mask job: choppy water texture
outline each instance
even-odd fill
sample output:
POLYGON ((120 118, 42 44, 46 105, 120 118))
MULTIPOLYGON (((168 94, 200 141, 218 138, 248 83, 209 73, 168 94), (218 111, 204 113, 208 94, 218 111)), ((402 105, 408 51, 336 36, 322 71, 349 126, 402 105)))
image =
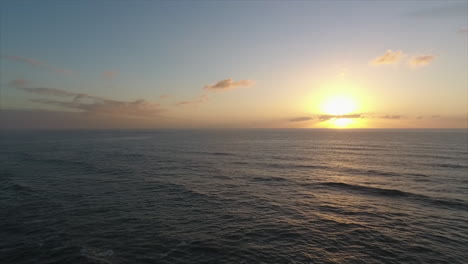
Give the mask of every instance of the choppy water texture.
POLYGON ((0 263, 468 263, 468 152, 466 131, 411 131, 246 130, 242 131, 124 131, 1 132, 0 211, 0 263))

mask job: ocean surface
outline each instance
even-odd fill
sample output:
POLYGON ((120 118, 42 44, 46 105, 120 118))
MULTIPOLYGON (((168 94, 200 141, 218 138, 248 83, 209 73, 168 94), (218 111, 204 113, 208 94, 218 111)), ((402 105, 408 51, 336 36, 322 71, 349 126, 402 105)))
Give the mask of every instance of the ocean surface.
POLYGON ((160 130, 156 131, 0 131, 0 263, 312 263, 468 263, 468 135, 466 130, 263 130, 185 131, 160 130))

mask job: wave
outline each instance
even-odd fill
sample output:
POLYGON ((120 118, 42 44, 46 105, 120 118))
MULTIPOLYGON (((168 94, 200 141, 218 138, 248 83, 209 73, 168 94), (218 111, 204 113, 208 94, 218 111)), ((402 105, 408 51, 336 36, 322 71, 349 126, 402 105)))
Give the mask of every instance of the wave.
POLYGON ((373 187, 358 185, 349 184, 340 182, 325 182, 319 184, 322 185, 340 188, 353 190, 362 191, 368 193, 372 193, 380 195, 389 196, 408 196, 412 194, 398 190, 392 189, 388 189, 373 187))
POLYGON ((0 174, 3 177, 0 177, 0 189, 2 193, 6 193, 10 191, 15 195, 19 194, 23 194, 30 195, 38 192, 34 190, 34 189, 26 185, 20 184, 21 183, 17 183, 13 180, 13 176, 11 173, 4 171, 3 170, 0 174))
POLYGON ((468 210, 468 204, 462 200, 452 199, 443 199, 431 197, 419 194, 412 193, 394 189, 389 189, 367 186, 351 184, 340 182, 323 182, 318 184, 320 185, 347 190, 356 191, 365 194, 382 196, 396 198, 405 198, 425 202, 435 205, 446 207, 468 210))
POLYGON ((223 152, 209 152, 205 153, 208 154, 216 156, 236 156, 235 154, 223 152))
POLYGON ((327 149, 334 150, 343 150, 360 151, 367 151, 365 152, 372 151, 384 151, 388 150, 388 148, 372 147, 371 148, 367 147, 368 148, 364 147, 327 147, 327 149))
POLYGON ((165 258, 166 257, 172 253, 178 250, 179 250, 179 248, 187 245, 187 242, 183 241, 180 242, 180 243, 175 246, 175 247, 164 253, 162 253, 160 254, 161 258, 165 258))
POLYGON ((270 163, 266 162, 264 163, 258 162, 254 163, 240 162, 234 162, 231 164, 242 165, 257 165, 261 166, 265 168, 282 169, 312 169, 327 170, 331 171, 338 172, 350 173, 355 175, 388 176, 404 176, 404 175, 420 177, 428 177, 424 174, 406 173, 399 173, 391 171, 386 171, 374 169, 363 169, 347 167, 340 167, 328 165, 313 165, 293 163, 270 163))
POLYGON ((429 165, 442 168, 460 169, 468 168, 468 166, 456 164, 442 163, 438 163, 440 164, 426 164, 429 165))
MULTIPOLYGON (((284 169, 321 169, 335 171, 363 175, 361 174, 367 175, 390 176, 402 176, 402 174, 394 172, 389 171, 385 171, 370 169, 361 169, 345 167, 335 167, 324 165, 311 165, 295 164, 287 163, 283 164, 279 163, 271 164, 273 163, 261 163, 264 167, 284 169)), ((418 175, 407 174, 413 176, 427 176, 422 174, 418 175)))
POLYGON ((232 162, 231 164, 238 165, 248 165, 249 163, 250 162, 240 161, 234 161, 236 162, 232 162))
POLYGON ((68 168, 64 171, 68 172, 72 172, 76 170, 77 172, 96 173, 108 175, 122 175, 129 174, 133 172, 130 168, 113 166, 112 167, 100 166, 96 163, 90 161, 78 160, 63 159, 49 158, 34 158, 30 161, 44 163, 48 165, 58 166, 63 167, 61 166, 68 168))
POLYGON ((407 175, 411 176, 420 177, 428 177, 428 175, 420 173, 408 173, 407 175))
POLYGON ((282 163, 256 163, 264 167, 272 168, 285 169, 294 169, 296 168, 301 169, 301 168, 305 169, 309 168, 310 169, 330 169, 332 168, 324 165, 310 165, 300 164, 282 163))
POLYGON ((23 185, 15 183, 11 183, 9 184, 8 184, 2 188, 0 188, 4 191, 10 190, 16 194, 29 195, 37 194, 37 192, 30 187, 23 185))
POLYGON ((188 186, 184 184, 163 181, 155 180, 150 180, 152 181, 147 181, 145 185, 142 189, 143 191, 156 192, 163 192, 169 195, 173 196, 173 200, 188 202, 201 202, 214 204, 218 204, 230 200, 217 194, 211 193, 206 193, 202 191, 197 190, 188 186))
POLYGON ((214 152, 196 151, 182 151, 183 153, 192 154, 206 155, 217 156, 238 156, 234 154, 233 153, 223 152, 214 152))
MULTIPOLYGON (((449 156, 438 155, 428 154, 407 154, 405 155, 409 157, 424 158, 436 159, 443 160, 457 160, 458 158, 459 157, 449 156)), ((395 155, 392 156, 400 156, 395 154, 395 155)))
POLYGON ((97 249, 91 248, 82 248, 80 251, 81 256, 85 257, 86 258, 94 263, 112 263, 112 258, 114 254, 113 250, 104 250, 102 251, 97 249))
POLYGON ((34 158, 32 157, 27 160, 28 161, 33 161, 40 162, 57 165, 61 165, 70 166, 68 165, 76 166, 85 167, 89 166, 89 163, 83 161, 75 160, 60 159, 50 158, 34 158))
POLYGON ((347 210, 349 209, 345 207, 339 207, 323 204, 319 205, 317 209, 322 212, 330 213, 334 213, 338 215, 345 216, 358 216, 375 217, 384 218, 390 220, 392 218, 386 215, 379 214, 368 211, 351 210, 347 210))
POLYGON ((270 176, 271 177, 254 177, 251 179, 252 181, 265 182, 287 182, 291 181, 287 179, 286 178, 270 176))
POLYGON ((384 176, 403 176, 400 174, 395 172, 391 172, 378 170, 368 169, 370 170, 351 168, 341 168, 338 170, 345 172, 355 174, 377 175, 384 176))

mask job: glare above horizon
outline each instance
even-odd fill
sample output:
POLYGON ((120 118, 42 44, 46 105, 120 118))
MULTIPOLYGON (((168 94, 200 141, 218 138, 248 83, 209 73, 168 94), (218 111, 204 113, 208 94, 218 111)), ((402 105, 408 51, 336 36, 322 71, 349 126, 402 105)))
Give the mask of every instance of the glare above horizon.
POLYGON ((219 2, 94 2, 88 1, 68 3, 53 1, 30 2, 4 1, 1 5, 2 23, 0 45, 1 128, 397 128, 467 128, 468 64, 468 18, 466 1, 425 2, 417 1, 383 2, 354 1, 266 2, 223 1, 219 2))

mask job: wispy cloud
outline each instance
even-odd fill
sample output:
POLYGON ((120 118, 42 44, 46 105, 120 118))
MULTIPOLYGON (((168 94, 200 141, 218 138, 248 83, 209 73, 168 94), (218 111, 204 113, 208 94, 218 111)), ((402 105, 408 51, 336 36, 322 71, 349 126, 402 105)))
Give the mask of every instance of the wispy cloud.
POLYGON ((208 100, 208 96, 205 94, 203 94, 191 100, 180 101, 175 103, 176 106, 193 105, 200 104, 206 102, 208 100))
POLYGON ((409 65, 413 67, 422 67, 427 65, 431 63, 435 58, 435 56, 433 55, 419 55, 417 56, 413 56, 408 62, 409 65))
POLYGON ((92 98, 92 97, 86 94, 77 93, 71 92, 65 90, 53 88, 43 87, 19 87, 17 88, 27 92, 45 96, 66 97, 72 97, 80 99, 81 98, 92 98))
POLYGON ((293 118, 288 121, 292 122, 300 122, 309 121, 315 119, 312 117, 305 116, 303 117, 299 117, 293 118))
POLYGON ((168 94, 164 94, 158 97, 161 99, 166 99, 170 97, 168 94))
POLYGON ((231 78, 227 78, 229 79, 222 80, 215 83, 216 84, 208 85, 204 86, 204 89, 209 90, 224 90, 236 88, 241 87, 248 87, 253 86, 255 82, 251 80, 243 80, 235 81, 231 78))
MULTIPOLYGON (((336 119, 350 119, 367 118, 371 118, 396 120, 404 118, 404 116, 400 115, 390 115, 388 114, 384 115, 364 114, 353 114, 335 115, 331 115, 326 114, 322 115, 318 115, 317 118, 320 121, 326 121, 336 119)), ((416 118, 420 119, 423 117, 418 117, 416 118)))
POLYGON ((359 114, 346 114, 344 115, 322 115, 318 116, 318 119, 321 121, 327 121, 333 119, 341 119, 339 118, 348 119, 363 118, 363 115, 359 114))
MULTIPOLYGON (((400 50, 395 51, 389 50, 383 55, 378 57, 371 61, 370 60, 370 64, 375 66, 382 65, 397 64, 401 62, 407 55, 405 54, 400 50)), ((414 68, 417 68, 425 66, 429 64, 435 59, 435 55, 427 54, 423 55, 419 55, 413 56, 406 61, 407 64, 414 68)))
POLYGON ((30 101, 44 104, 60 106, 66 108, 78 110, 91 114, 100 114, 121 116, 134 117, 148 117, 155 116, 164 111, 158 104, 152 103, 142 99, 131 101, 126 101, 114 100, 82 93, 73 92, 68 90, 45 87, 29 87, 29 82, 22 79, 18 79, 10 82, 11 86, 29 93, 33 93, 38 95, 65 98, 71 98, 71 101, 65 101, 53 99, 31 99, 30 101))
POLYGON ((382 115, 384 116, 380 116, 377 118, 386 119, 400 119, 403 117, 400 115, 382 115))
POLYGON ((116 74, 116 72, 114 71, 106 71, 102 73, 103 77, 108 78, 106 79, 110 79, 113 78, 116 74))
POLYGON ((34 59, 25 57, 17 56, 12 56, 6 55, 8 56, 2 56, 2 57, 11 61, 14 61, 27 64, 34 67, 47 69, 58 73, 72 73, 72 71, 68 69, 58 68, 50 65, 44 62, 34 59))
POLYGON ((400 62, 402 59, 402 58, 406 56, 401 50, 394 51, 390 50, 387 50, 383 55, 376 58, 369 63, 372 65, 376 65, 374 66, 381 65, 396 64, 400 62))
POLYGON ((468 32, 468 28, 462 28, 458 30, 457 33, 462 34, 467 34, 468 32))
POLYGON ((94 99, 101 99, 100 97, 92 96, 87 94, 81 93, 77 93, 61 89, 52 88, 46 87, 30 87, 30 81, 23 79, 16 79, 9 82, 9 86, 22 90, 26 92, 33 93, 39 95, 47 96, 64 97, 73 97, 75 101, 83 98, 94 99))

